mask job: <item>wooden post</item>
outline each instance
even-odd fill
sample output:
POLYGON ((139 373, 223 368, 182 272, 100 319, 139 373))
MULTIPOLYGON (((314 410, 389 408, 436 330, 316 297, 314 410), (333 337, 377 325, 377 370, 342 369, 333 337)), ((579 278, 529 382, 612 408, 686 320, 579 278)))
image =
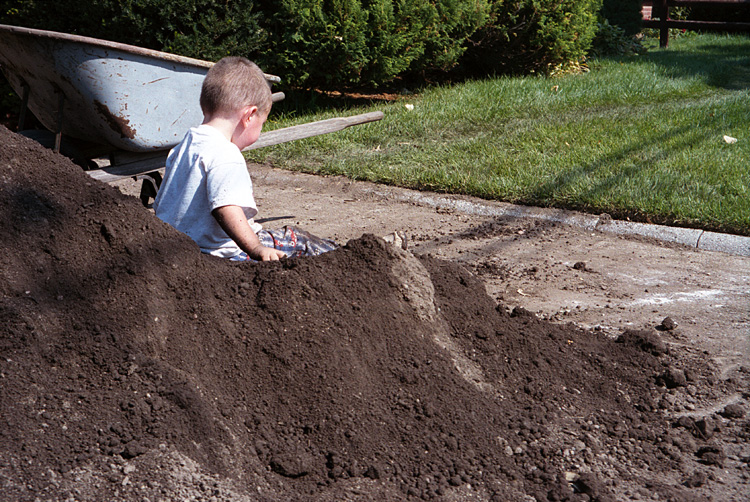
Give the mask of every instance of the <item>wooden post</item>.
POLYGON ((660 48, 667 48, 669 39, 669 29, 668 25, 669 19, 669 11, 668 0, 661 0, 660 17, 660 48))

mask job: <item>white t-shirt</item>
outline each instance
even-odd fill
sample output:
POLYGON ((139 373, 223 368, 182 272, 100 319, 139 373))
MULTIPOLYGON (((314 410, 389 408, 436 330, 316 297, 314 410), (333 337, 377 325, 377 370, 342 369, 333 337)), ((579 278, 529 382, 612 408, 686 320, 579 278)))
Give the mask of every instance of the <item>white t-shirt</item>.
POLYGON ((167 159, 165 174, 153 206, 158 217, 192 238, 199 246, 202 252, 229 259, 242 251, 220 226, 211 213, 215 209, 223 206, 232 205, 241 207, 255 233, 262 227, 251 219, 257 214, 252 184, 245 160, 239 148, 228 140, 220 131, 208 125, 200 125, 189 130, 182 142, 172 149, 167 159))

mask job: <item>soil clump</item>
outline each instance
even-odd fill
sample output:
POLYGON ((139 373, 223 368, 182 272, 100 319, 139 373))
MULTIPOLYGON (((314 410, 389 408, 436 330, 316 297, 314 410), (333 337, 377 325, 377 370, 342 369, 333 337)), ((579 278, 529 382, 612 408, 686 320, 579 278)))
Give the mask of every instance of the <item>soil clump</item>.
POLYGON ((551 323, 520 307, 509 309, 489 297, 480 278, 455 263, 428 255, 416 256, 366 234, 323 256, 263 264, 238 264, 202 255, 193 242, 146 211, 137 199, 91 179, 70 161, 0 127, 1 292, 0 368, 0 489, 4 500, 452 500, 605 501, 652 496, 654 500, 709 500, 731 450, 724 438, 746 441, 750 428, 745 408, 748 370, 743 368, 734 379, 719 379, 707 361, 667 348, 657 331, 632 330, 613 338, 570 324, 551 323), (732 405, 704 416, 672 417, 665 410, 672 395, 693 386, 741 396, 732 405))

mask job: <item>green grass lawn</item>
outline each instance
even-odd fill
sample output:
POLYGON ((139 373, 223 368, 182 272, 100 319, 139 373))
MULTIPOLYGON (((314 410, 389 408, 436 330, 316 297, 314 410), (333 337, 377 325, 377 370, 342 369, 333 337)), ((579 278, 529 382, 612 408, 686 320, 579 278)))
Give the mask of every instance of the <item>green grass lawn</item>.
POLYGON ((695 227, 750 235, 750 38, 744 36, 688 35, 671 40, 669 49, 659 49, 656 41, 646 55, 589 61, 589 73, 559 77, 502 77, 423 90, 395 101, 331 108, 326 113, 273 111, 266 130, 337 116, 384 110, 384 120, 323 136, 253 151, 248 158, 288 169, 325 174, 332 174, 413 188, 465 194, 523 204, 576 209, 594 213, 609 213, 614 217, 695 227), (738 140, 727 144, 724 135, 738 140))

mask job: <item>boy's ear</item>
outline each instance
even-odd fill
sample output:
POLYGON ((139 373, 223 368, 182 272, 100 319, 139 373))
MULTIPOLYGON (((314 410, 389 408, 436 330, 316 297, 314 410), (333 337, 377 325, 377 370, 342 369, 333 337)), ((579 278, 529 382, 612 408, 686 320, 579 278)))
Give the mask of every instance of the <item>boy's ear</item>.
POLYGON ((257 115, 259 111, 258 107, 254 105, 250 105, 243 108, 242 114, 242 118, 243 122, 249 121, 251 119, 256 115, 257 115))

